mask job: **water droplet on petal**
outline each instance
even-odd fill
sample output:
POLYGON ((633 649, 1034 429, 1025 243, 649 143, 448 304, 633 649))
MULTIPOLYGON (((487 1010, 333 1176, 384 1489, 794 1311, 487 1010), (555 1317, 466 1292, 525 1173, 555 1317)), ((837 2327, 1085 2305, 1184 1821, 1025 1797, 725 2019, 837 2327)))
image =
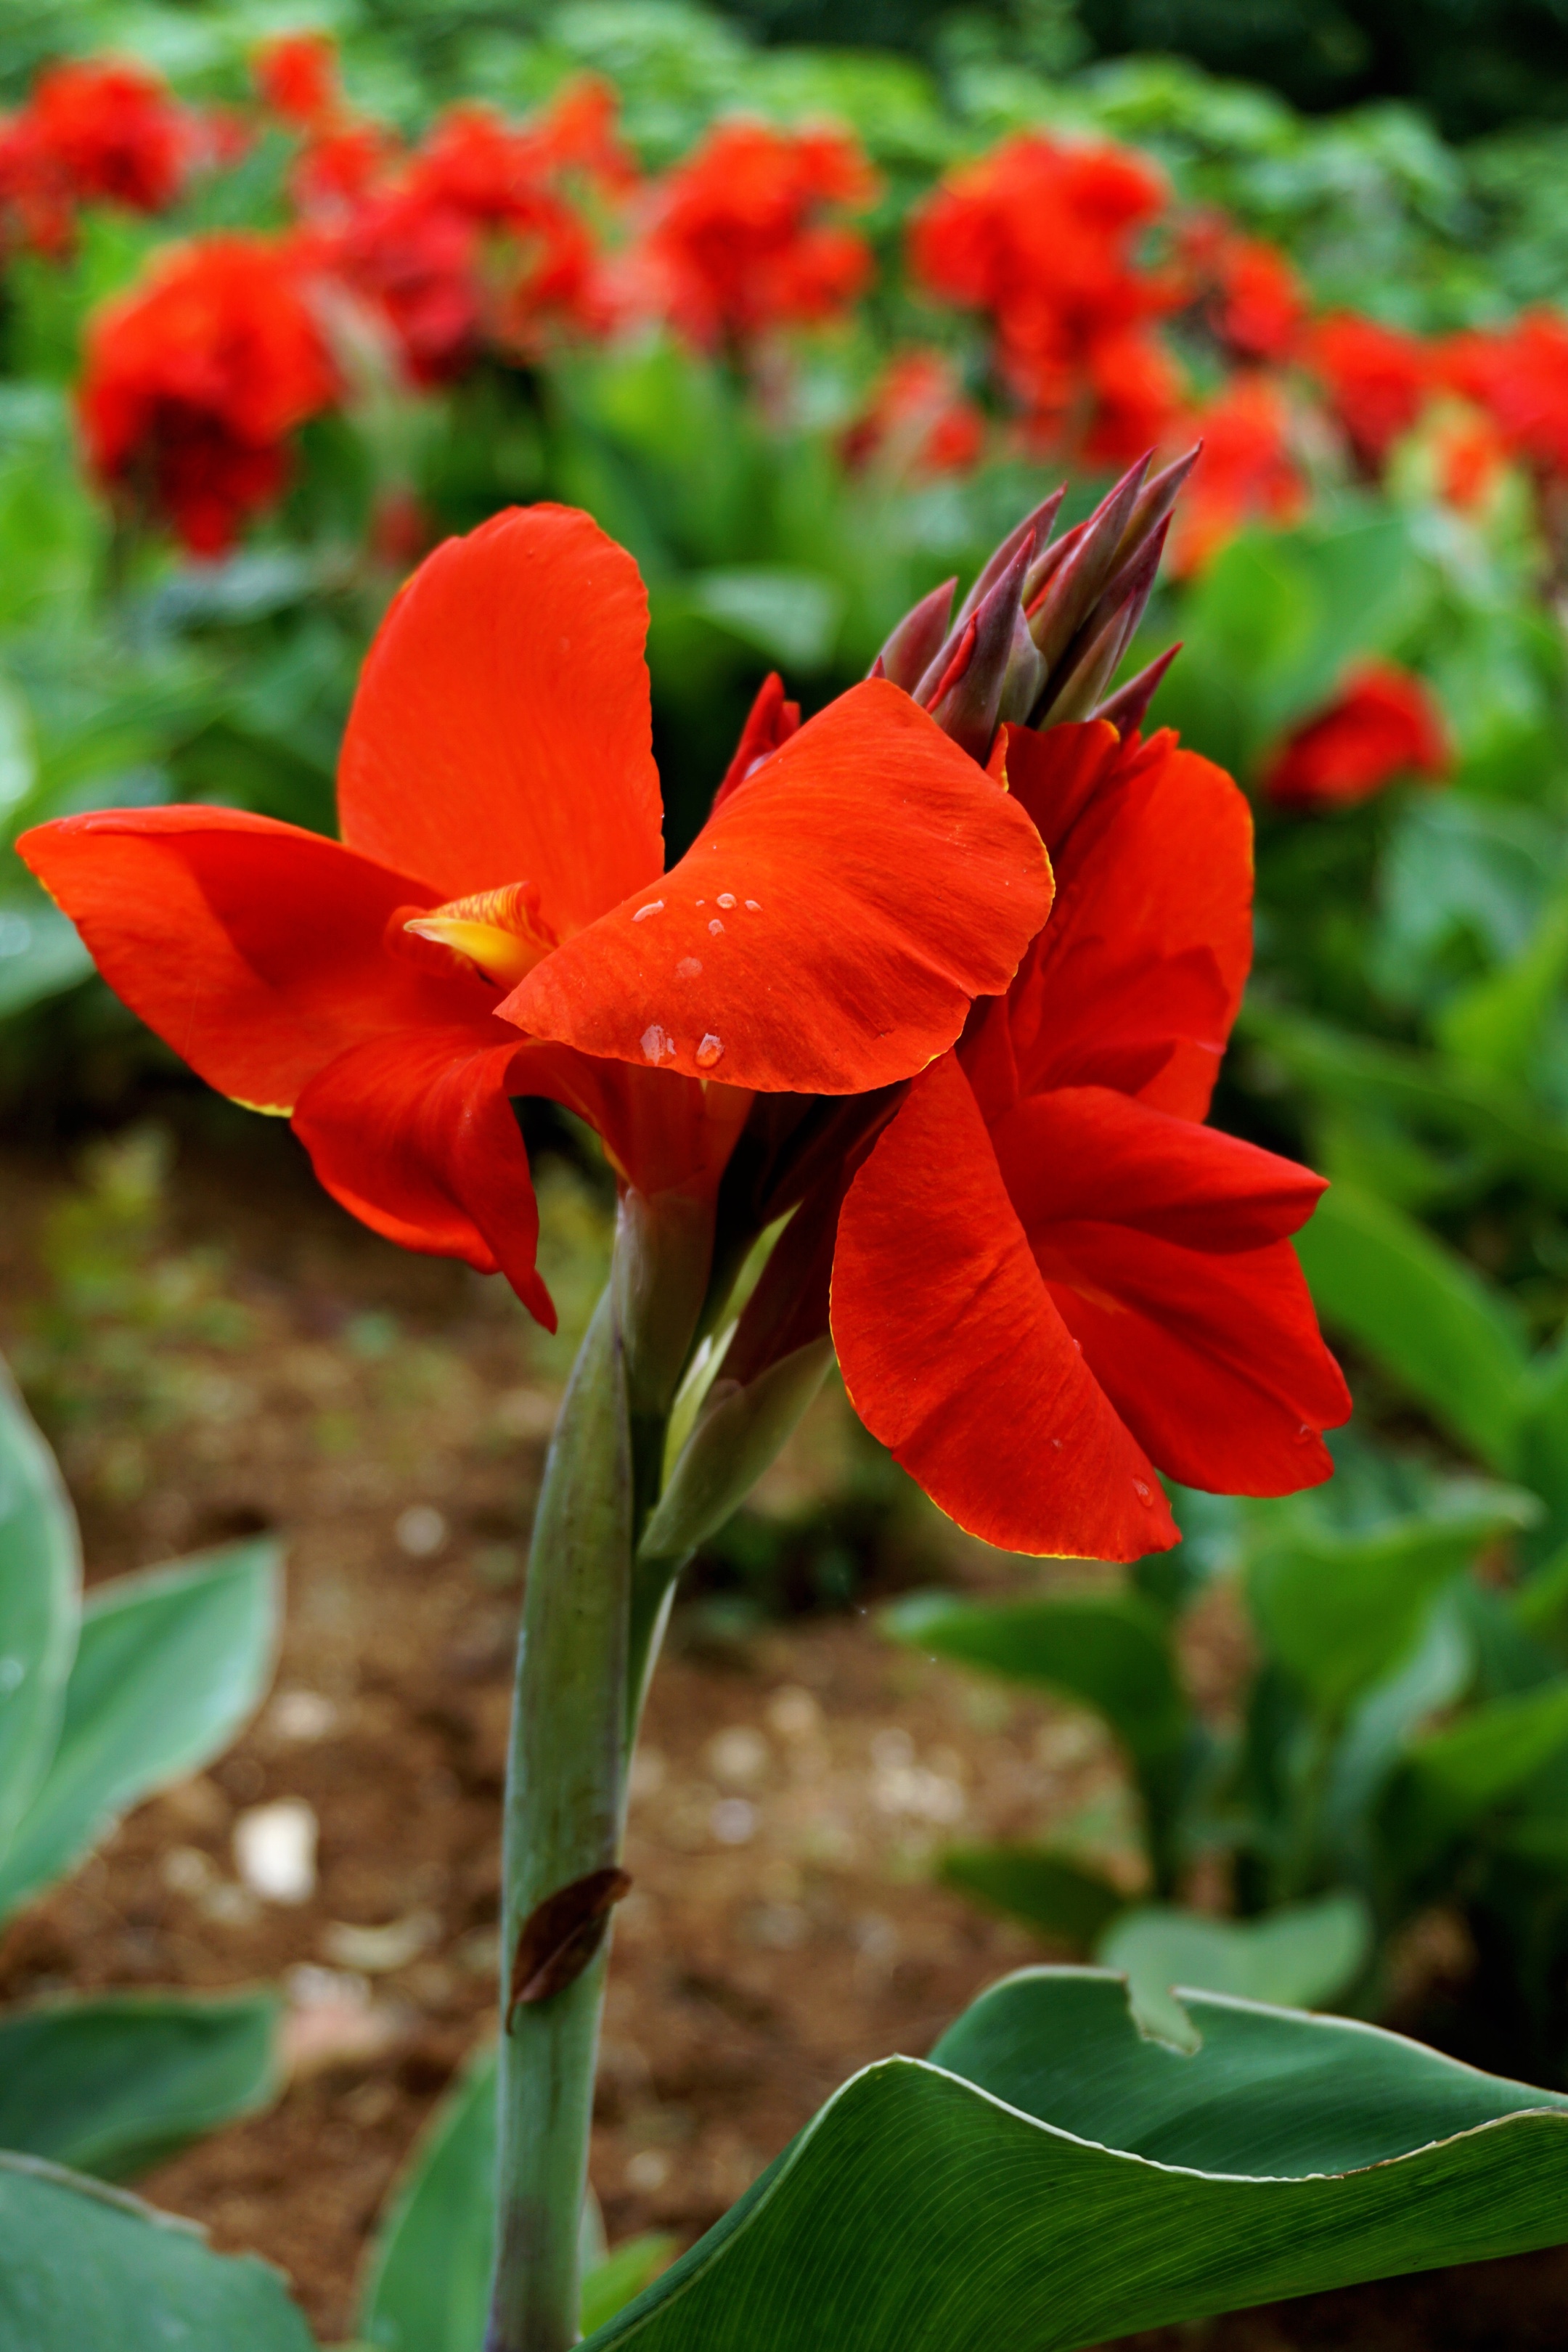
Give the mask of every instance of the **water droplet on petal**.
POLYGON ((655 913, 663 909, 664 900, 657 900, 645 905, 636 911, 633 918, 634 921, 639 922, 655 913))
POLYGON ((710 920, 708 928, 710 935, 718 935, 722 933, 725 928, 721 920, 716 918, 710 920))
POLYGON ((699 898, 694 903, 696 907, 700 908, 706 904, 705 898, 699 898))
POLYGON ((719 907, 727 910, 732 908, 736 903, 735 894, 729 892, 724 892, 718 895, 716 903, 719 907))
POLYGON ((673 1052, 673 1045, 660 1025, 654 1023, 644 1032, 640 1040, 641 1050, 649 1063, 657 1066, 668 1053, 673 1052))
POLYGON ((1053 1438, 1051 1441, 1052 1446, 1057 1450, 1061 1450, 1062 1444, 1062 1441, 1058 1438, 1053 1438))
POLYGON ((1303 1443, 1311 1441, 1315 1433, 1310 1425, 1303 1423, 1300 1426, 1297 1434, 1297 1443, 1303 1443))
POLYGON ((693 957, 687 957, 680 960, 676 968, 677 975, 684 979, 690 979, 700 976, 703 968, 700 961, 693 957))
POLYGON ((1147 1505, 1152 1504, 1153 1499, 1152 1490, 1148 1484, 1140 1479, 1134 1478, 1132 1484, 1135 1492, 1141 1501, 1147 1505))
POLYGON ((710 1068, 721 1058, 723 1050, 721 1039, 715 1034, 710 1033, 704 1035, 696 1049, 695 1058, 700 1067, 710 1068))
POLYGON ((751 911, 761 911, 760 903, 749 898, 744 903, 747 909, 751 911))

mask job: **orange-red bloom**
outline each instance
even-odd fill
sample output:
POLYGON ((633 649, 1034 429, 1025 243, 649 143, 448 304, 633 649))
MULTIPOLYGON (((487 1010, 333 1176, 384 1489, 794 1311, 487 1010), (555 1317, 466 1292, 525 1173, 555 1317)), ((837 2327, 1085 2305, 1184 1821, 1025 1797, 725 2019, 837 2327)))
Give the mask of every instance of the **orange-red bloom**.
POLYGON ((1185 496, 1175 513, 1170 549, 1172 569, 1181 575, 1199 569, 1240 530, 1254 520, 1287 525, 1300 520, 1308 506, 1308 487, 1291 451, 1289 406, 1279 385, 1261 374, 1241 373, 1206 408, 1187 419, 1185 431, 1202 436, 1203 449, 1185 496))
POLYGON ((1200 215, 1184 226, 1179 252, 1190 278, 1192 295, 1203 303, 1211 330, 1231 355, 1243 362, 1279 364, 1290 358, 1299 344, 1307 310, 1307 291, 1292 265, 1276 247, 1236 231, 1223 215, 1200 215))
POLYGON ((111 201, 145 213, 161 210, 178 194, 189 150, 189 136, 183 113, 158 79, 135 65, 112 61, 79 61, 55 66, 39 76, 27 109, 41 145, 60 169, 72 194, 79 200, 111 201))
POLYGON ((830 131, 787 132, 749 121, 721 123, 652 192, 649 225, 624 272, 629 307, 664 318, 700 347, 751 340, 773 328, 819 321, 840 313, 869 282, 873 259, 866 240, 831 215, 865 208, 876 194, 876 179, 853 140, 830 131))
POLYGON ((547 507, 507 513, 433 553, 395 601, 366 660, 339 770, 342 845, 261 817, 201 806, 61 819, 23 837, 23 856, 76 921, 110 983, 213 1085, 255 1107, 289 1115, 328 1190, 367 1224, 405 1245, 500 1270, 542 1321, 554 1316, 534 1263, 537 1215, 510 1096, 547 1095, 593 1123, 622 1176, 646 1192, 713 1189, 759 1089, 804 1096, 853 1095, 908 1079, 954 1042, 975 995, 1005 988, 1050 906, 1050 871, 1030 819, 903 692, 883 680, 859 685, 799 730, 724 798, 688 856, 664 873, 644 641, 647 601, 632 560, 574 510, 547 507))
POLYGON ((1345 1418, 1351 1401, 1321 1338, 1289 1234, 1305 1221, 1323 1186, 1311 1173, 1202 1124, 1250 954, 1250 831, 1245 801, 1226 776, 1162 733, 1144 744, 1095 720, 1037 734, 1008 726, 1005 759, 1013 793, 1039 824, 1058 877, 1058 903, 1005 998, 975 1010, 960 1045, 921 1076, 850 1184, 839 1223, 832 1280, 832 1327, 847 1389, 862 1417, 948 1514, 990 1542, 1022 1551, 1130 1559, 1177 1539, 1157 1473, 1217 1491, 1275 1495, 1321 1481, 1332 1468, 1320 1433, 1345 1418))
POLYGON ((1321 320, 1313 332, 1310 362, 1328 392, 1330 405, 1361 466, 1371 474, 1380 471, 1394 443, 1415 425, 1434 385, 1432 354, 1418 338, 1357 314, 1338 312, 1321 320))
POLYGON ((987 311, 995 325, 999 369, 1041 442, 1077 449, 1095 461, 1132 457, 1159 438, 1172 421, 1181 393, 1176 370, 1150 327, 1178 298, 1173 285, 1137 263, 1136 239, 1164 208, 1165 184, 1152 166, 1125 150, 1109 146, 1075 146, 1026 133, 948 174, 911 223, 910 260, 915 277, 931 293, 987 311))
POLYGON ((93 471, 106 488, 167 520, 192 551, 209 556, 228 548, 247 520, 279 496, 288 477, 289 435, 335 397, 335 373, 288 250, 258 237, 224 234, 164 251, 146 281, 97 313, 89 324, 79 406, 93 471))
POLYGON ((866 409, 844 437, 844 457, 854 467, 876 461, 902 478, 968 471, 977 461, 984 443, 984 416, 977 405, 963 394, 952 363, 938 351, 910 351, 891 359, 877 382, 866 409))
POLYGON ((252 67, 258 92, 265 104, 286 121, 308 129, 328 122, 338 111, 340 101, 336 45, 330 35, 307 31, 280 36, 263 43, 256 53, 252 67))
POLYGON ((1373 660, 1358 666, 1333 704, 1294 731, 1266 765, 1263 781, 1271 798, 1281 805, 1305 811, 1351 805, 1363 801, 1400 776, 1415 775, 1440 780, 1452 767, 1452 749, 1443 716, 1429 690, 1417 677, 1387 661, 1373 660))
POLYGON ((1523 459, 1541 475, 1568 475, 1568 320, 1556 311, 1542 309, 1527 313, 1505 330, 1456 335, 1437 352, 1436 366, 1443 381, 1472 401, 1491 417, 1510 453, 1523 459))

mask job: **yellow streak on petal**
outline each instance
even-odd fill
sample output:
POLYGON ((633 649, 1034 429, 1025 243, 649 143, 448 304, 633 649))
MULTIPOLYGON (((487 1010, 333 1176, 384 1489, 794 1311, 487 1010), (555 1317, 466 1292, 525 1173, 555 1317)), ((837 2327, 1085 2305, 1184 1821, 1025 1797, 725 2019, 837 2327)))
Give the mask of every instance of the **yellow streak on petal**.
POLYGON ((466 957, 498 985, 509 989, 519 983, 550 950, 545 943, 491 924, 435 913, 405 922, 405 930, 445 946, 466 957))

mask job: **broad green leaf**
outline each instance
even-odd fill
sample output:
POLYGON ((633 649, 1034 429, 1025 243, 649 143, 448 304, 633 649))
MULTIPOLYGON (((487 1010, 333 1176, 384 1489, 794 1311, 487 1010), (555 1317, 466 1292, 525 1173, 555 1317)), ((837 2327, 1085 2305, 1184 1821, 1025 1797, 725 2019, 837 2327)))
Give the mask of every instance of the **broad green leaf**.
POLYGON ((1568 962, 1568 898, 1559 897, 1545 911, 1528 946, 1514 961, 1468 987, 1447 1001, 1435 1024, 1439 1042, 1458 1062, 1473 1064, 1513 1081, 1527 1082, 1537 1056, 1543 1030, 1557 1003, 1568 962))
POLYGON ((1561 1339, 1550 1349, 1542 1350, 1528 1366, 1519 1394, 1519 1454, 1517 1474, 1545 1505, 1544 1516, 1527 1549, 1538 1566, 1544 1563, 1568 1538, 1568 1342, 1561 1339))
MULTIPOLYGON (((496 2147, 494 2047, 479 2052, 445 2100, 418 2144, 377 2239, 359 2312, 358 2331, 364 2343, 394 2352, 482 2352, 493 2263, 496 2147)), ((583 2238, 582 2325, 586 2334, 603 2326, 644 2286, 672 2252, 672 2241, 657 2234, 635 2238, 605 2255, 591 2199, 583 2238)))
POLYGON ((1343 1992, 1364 1967, 1372 1947, 1372 1923, 1364 1903, 1354 1894, 1341 1892, 1244 1921, 1204 1916, 1173 1906, 1141 1906, 1125 1910, 1100 1938, 1095 1954, 1099 1963, 1127 1977, 1133 2015, 1144 2029, 1182 2048, 1196 2047, 1196 2033, 1175 1992, 1182 1986, 1284 2006, 1320 2007, 1343 1992))
POLYGON ((1414 1742, 1408 1752, 1411 1770, 1449 1822, 1458 1826, 1511 1796, 1568 1744, 1568 1676, 1526 1692, 1498 1698, 1471 1709, 1457 1722, 1414 1742))
POLYGON ((1080 1700, 1101 1714, 1135 1759, 1166 1754, 1184 1737, 1188 1713, 1176 1673, 1166 1621, 1159 1608, 1136 1592, 992 1603, 934 1593, 917 1593, 885 1611, 881 1622, 895 1638, 913 1648, 988 1670, 1010 1680, 1047 1687, 1080 1700))
POLYGON ((197 1769, 230 1742, 256 1707, 270 1678, 281 1608, 280 1551, 274 1541, 257 1539, 226 1548, 196 1561, 120 1578, 90 1594, 68 1683, 58 1747, 0 1871, 0 1917, 74 1864, 123 1812, 164 1784, 197 1769))
POLYGON ((944 1882, 971 1898, 1019 1918, 1040 1932, 1087 1950, 1128 1900, 1111 1883, 1067 1856, 1047 1850, 1017 1845, 948 1849, 941 1857, 940 1874, 944 1882))
POLYGON ((77 1635, 80 1571, 77 1523, 52 1454, 0 1364, 0 1859, 43 1779, 54 1751, 77 1635))
POLYGON ((0 2344, 24 2352, 315 2352, 310 2332, 278 2273, 254 2257, 226 2257, 212 2252, 197 2231, 118 2191, 26 2155, 0 2153, 0 2344))
POLYGON ((1331 1755, 1322 1798, 1322 1835, 1340 1865, 1363 1870, 1369 1860, 1373 1806, 1402 1759, 1411 1736, 1424 1720, 1458 1698, 1470 1680, 1474 1664, 1472 1644, 1456 1596, 1445 1596, 1432 1608, 1414 1646, 1387 1675, 1362 1693, 1348 1711, 1343 1729, 1331 1755))
POLYGON ((1518 1399, 1527 1358, 1521 1321, 1512 1301, 1401 1212, 1342 1182, 1330 1188, 1296 1244, 1320 1311, 1330 1327, 1347 1333, 1443 1426, 1505 1475, 1516 1469, 1518 1399))
POLYGON ((1503 1487, 1455 1484, 1437 1508, 1364 1533, 1350 1534, 1300 1517, 1280 1540, 1267 1545, 1248 1565, 1247 1591, 1251 1609, 1269 1654, 1303 1685, 1321 1706, 1334 1712, 1394 1665, 1415 1640, 1432 1601, 1488 1542, 1530 1524, 1537 1510, 1532 1496, 1503 1487))
POLYGON ((680 591, 693 611, 721 626, 786 670, 811 671, 825 667, 832 655, 843 611, 843 595, 834 582, 818 572, 768 566, 707 571, 686 578, 680 591))
POLYGON ((840 2091, 712 2231, 591 2342, 595 2352, 818 2352, 827 2345, 882 2352, 1067 2352, 1140 2330, 1362 2280, 1555 2243, 1568 2234, 1568 2097, 1491 2078, 1377 2029, 1193 1993, 1186 2004, 1204 2045, 1190 2056, 1138 2034, 1120 1979, 1091 1969, 1039 1969, 1009 1979, 983 1998, 938 2043, 929 2063, 894 2057, 865 2070, 840 2091))
POLYGON ((74 925, 58 909, 31 898, 0 902, 0 1020, 10 1018, 79 984, 92 972, 92 961, 74 925))
POLYGON ((265 2104, 278 2085, 275 2043, 279 1999, 265 1991, 211 2000, 164 1993, 125 1993, 56 2003, 0 2016, 0 2145, 108 2178, 123 2179, 148 2168, 200 2135, 265 2104))

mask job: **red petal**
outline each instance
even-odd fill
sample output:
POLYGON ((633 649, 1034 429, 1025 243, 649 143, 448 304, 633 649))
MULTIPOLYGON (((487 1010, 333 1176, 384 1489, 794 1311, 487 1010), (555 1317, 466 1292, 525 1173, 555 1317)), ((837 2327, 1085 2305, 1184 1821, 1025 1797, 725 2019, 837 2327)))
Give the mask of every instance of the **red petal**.
POLYGON ((421 877, 442 900, 526 880, 539 886, 544 914, 559 936, 578 929, 662 870, 659 784, 651 752, 646 595, 633 561, 584 514, 551 505, 500 514, 465 538, 447 541, 426 561, 395 602, 366 659, 344 740, 338 788, 342 836, 363 853, 421 877))
POLYGON ((800 704, 785 699, 781 676, 771 672, 757 692, 730 764, 714 798, 715 810, 749 778, 753 769, 800 730, 800 704))
POLYGON ((400 907, 430 900, 427 889, 336 844, 269 819, 218 808, 93 813, 36 828, 17 844, 27 864, 80 929, 98 966, 118 994, 213 1087, 256 1107, 287 1112, 312 1075, 360 1040, 430 1022, 486 1021, 498 998, 479 980, 430 972, 383 949, 386 920, 400 907))
POLYGON ((1321 1482, 1333 1467, 1320 1432, 1346 1419, 1352 1403, 1338 1368, 1322 1342, 1300 1265, 1284 1236, 1302 1223, 1324 1186, 1313 1174, 1238 1140, 1098 1089, 1071 1089, 1026 1101, 996 1125, 992 1137, 1009 1197, 1065 1322, 1082 1345, 1084 1360, 1128 1426, 1162 1470, 1189 1485, 1228 1493, 1280 1494, 1321 1482))
POLYGON ((1041 829, 1057 872, 1058 898, 1052 919, 1012 991, 1011 1010, 1021 1082, 1026 1094, 1061 1085, 1110 1084, 1189 1119, 1203 1118, 1245 982, 1251 952, 1251 824, 1245 798, 1221 769, 1179 748, 1168 730, 1144 744, 1110 745, 1103 721, 1037 734, 1009 728, 1007 761, 1010 788, 1041 829))
POLYGON ((833 1332, 847 1389, 864 1422, 958 1524, 991 1543, 1023 1552, 1130 1559, 1178 1539, 1153 1469, 1088 1370, 1042 1279, 1005 1189, 973 1092, 952 1055, 920 1078, 852 1183, 840 1219, 832 1286, 833 1332))
POLYGON ((315 1077, 301 1097, 294 1122, 322 1184, 348 1210, 378 1233, 408 1249, 461 1259, 483 1273, 502 1271, 523 1303, 549 1330, 557 1328, 553 1306, 534 1265, 539 1220, 526 1154, 507 1091, 516 1045, 486 1045, 483 1031, 427 1028, 374 1039, 348 1051, 315 1077))
POLYGON ((833 1094, 862 1091, 910 1076, 956 1038, 973 997, 1004 990, 1050 907, 1050 872, 1030 821, 897 687, 872 680, 851 689, 797 733, 715 813, 696 845, 657 887, 637 895, 535 968, 502 1008, 521 1028, 587 1052, 763 1089, 833 1094))
POLYGON ((1131 1226, 1192 1249, 1226 1254, 1253 1250, 1291 1234, 1305 1223, 1326 1187, 1326 1180, 1295 1163, 1228 1135, 1156 1109, 1110 1089, 1081 1087, 1028 1098, 992 1126, 992 1141, 1011 1201, 1030 1234, 1064 1219, 1131 1226))

